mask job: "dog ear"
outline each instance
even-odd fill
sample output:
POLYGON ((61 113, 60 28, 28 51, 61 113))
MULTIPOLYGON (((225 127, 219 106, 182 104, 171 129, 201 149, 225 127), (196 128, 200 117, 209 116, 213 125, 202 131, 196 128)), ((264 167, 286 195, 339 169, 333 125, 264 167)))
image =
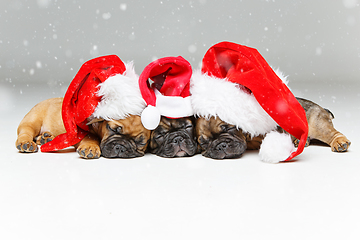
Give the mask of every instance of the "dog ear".
POLYGON ((92 125, 94 123, 98 123, 104 121, 104 119, 102 118, 95 118, 91 120, 85 125, 92 125))
POLYGON ((324 110, 326 110, 330 115, 332 120, 333 119, 335 118, 333 113, 328 109, 324 108, 324 110))

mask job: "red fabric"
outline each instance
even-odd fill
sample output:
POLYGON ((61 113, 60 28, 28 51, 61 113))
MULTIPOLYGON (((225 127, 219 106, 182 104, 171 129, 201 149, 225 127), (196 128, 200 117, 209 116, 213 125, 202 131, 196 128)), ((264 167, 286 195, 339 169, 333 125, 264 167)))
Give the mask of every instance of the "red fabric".
POLYGON ((144 69, 139 78, 139 85, 141 93, 148 106, 149 105, 156 106, 156 97, 154 91, 152 87, 156 87, 162 95, 169 96, 175 96, 188 97, 190 94, 190 80, 192 73, 192 69, 190 63, 182 57, 181 56, 177 57, 168 57, 162 58, 152 62, 148 65, 144 69), (153 85, 151 87, 148 81, 149 78, 154 81, 153 85))
POLYGON ((208 50, 203 59, 202 72, 220 78, 227 78, 229 81, 240 84, 250 89, 256 99, 265 111, 286 131, 300 140, 298 148, 286 161, 287 161, 300 154, 303 150, 306 143, 308 132, 308 125, 305 112, 292 93, 288 88, 276 74, 256 49, 229 42, 222 42, 213 46, 208 50))
POLYGON ((101 98, 96 95, 98 88, 98 84, 105 81, 109 77, 116 74, 121 74, 126 70, 124 64, 117 55, 112 55, 100 57, 88 61, 84 63, 70 84, 64 97, 62 108, 62 117, 66 133, 60 135, 56 137, 51 141, 41 146, 41 152, 50 152, 60 150, 73 145, 82 140, 88 133, 87 118, 91 116, 101 98))

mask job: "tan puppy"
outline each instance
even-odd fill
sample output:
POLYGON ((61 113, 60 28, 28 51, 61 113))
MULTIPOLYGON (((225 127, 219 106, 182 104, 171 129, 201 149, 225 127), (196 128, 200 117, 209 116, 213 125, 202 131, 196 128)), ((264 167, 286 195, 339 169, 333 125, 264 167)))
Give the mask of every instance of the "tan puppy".
POLYGON ((196 134, 198 143, 201 149, 201 152, 203 156, 215 159, 234 158, 239 158, 245 152, 246 148, 246 137, 241 130, 237 129, 234 125, 228 124, 219 118, 211 117, 210 119, 200 118, 196 118, 196 134))
MULTIPOLYGON (((240 157, 245 151, 247 149, 255 150, 260 148, 264 136, 259 136, 251 138, 249 134, 245 134, 233 125, 228 124, 220 119, 213 117, 209 119, 201 118, 196 119, 196 131, 197 140, 201 148, 202 155, 215 159, 236 158, 240 157)), ((347 151, 351 143, 345 136, 334 128, 332 121, 334 117, 330 111, 308 100, 296 98, 305 110, 309 128, 308 139, 307 145, 309 145, 311 140, 318 140, 325 143, 330 146, 332 151, 337 152, 343 152, 347 151)), ((293 137, 294 144, 297 145, 299 141, 293 137)), ((282 132, 283 131, 280 127, 278 131, 282 132)))
MULTIPOLYGON (((90 133, 81 141, 75 145, 75 147, 80 156, 87 159, 99 158, 101 156, 111 158, 130 158, 143 156, 148 144, 151 132, 142 126, 139 116, 130 115, 128 118, 121 120, 107 121, 100 119, 94 120, 89 123, 90 133)), ((37 145, 42 145, 59 135, 66 132, 62 121, 61 112, 63 98, 53 98, 41 102, 32 108, 20 123, 17 131, 18 135, 16 142, 17 149, 21 152, 36 152, 38 149, 37 145)))

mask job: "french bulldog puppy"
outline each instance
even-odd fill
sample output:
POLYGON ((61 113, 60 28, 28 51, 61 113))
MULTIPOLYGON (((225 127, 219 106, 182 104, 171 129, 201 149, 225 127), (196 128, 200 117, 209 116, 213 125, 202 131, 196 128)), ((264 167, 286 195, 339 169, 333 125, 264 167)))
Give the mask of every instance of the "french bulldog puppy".
POLYGON ((152 131, 150 141, 149 148, 150 146, 150 152, 162 157, 172 158, 173 157, 187 157, 195 155, 197 152, 197 143, 195 137, 194 126, 195 121, 193 117, 186 117, 175 119, 168 118, 162 116, 159 125, 156 129, 152 131))
POLYGON ((211 117, 210 119, 200 118, 196 118, 196 134, 198 143, 201 149, 201 152, 203 156, 215 159, 234 158, 239 158, 245 151, 247 147, 246 141, 246 137, 241 130, 236 128, 236 126, 227 123, 223 121, 219 118, 211 117))
MULTIPOLYGON (((216 159, 238 158, 244 153, 246 149, 250 149, 255 150, 260 148, 264 136, 260 135, 261 136, 252 137, 248 134, 243 133, 241 129, 237 129, 235 126, 228 124, 220 119, 212 117, 210 119, 200 118, 202 117, 196 119, 196 134, 195 134, 203 156, 216 159)), ((318 140, 330 146, 332 151, 337 152, 343 152, 347 151, 351 143, 344 135, 334 128, 332 121, 334 115, 328 110, 308 100, 300 98, 296 98, 304 109, 306 113, 309 129, 307 146, 310 144, 310 140, 318 140)), ((292 138, 296 147, 299 141, 299 140, 293 137, 292 138)), ((278 131, 283 133, 283 130, 279 126, 278 131)))
MULTIPOLYGON (((147 148, 151 131, 146 129, 142 126, 141 121, 139 116, 130 115, 127 119, 107 121, 102 119, 95 119, 89 122, 90 133, 87 136, 74 146, 81 157, 87 159, 95 159, 101 156, 108 158, 131 158, 143 156, 147 148)), ((62 121, 61 112, 63 98, 52 98, 41 102, 31 109, 29 113, 21 121, 17 130, 18 137, 15 144, 17 149, 21 152, 31 153, 38 151, 38 145, 42 145, 50 141, 59 135, 66 132, 62 121)))

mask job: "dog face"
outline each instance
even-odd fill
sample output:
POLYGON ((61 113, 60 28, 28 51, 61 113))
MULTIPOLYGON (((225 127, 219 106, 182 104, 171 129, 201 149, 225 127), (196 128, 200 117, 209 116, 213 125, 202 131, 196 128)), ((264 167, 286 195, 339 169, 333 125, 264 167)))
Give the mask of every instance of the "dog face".
POLYGON ((177 119, 173 119, 162 117, 158 127, 151 133, 150 148, 152 153, 162 157, 166 157, 170 158, 175 157, 179 157, 192 156, 196 154, 197 150, 197 145, 194 134, 194 117, 186 117, 177 119))
POLYGON ((91 125, 94 132, 99 136, 101 141, 100 143, 101 155, 106 158, 129 158, 140 157, 144 155, 147 148, 150 137, 151 131, 144 128, 142 124, 139 116, 135 116, 131 115, 125 119, 108 121, 103 120, 99 122, 92 123, 91 125))
POLYGON ((245 151, 247 146, 246 142, 246 138, 241 130, 237 129, 234 125, 230 125, 218 118, 211 117, 210 119, 200 118, 196 118, 196 136, 203 156, 215 159, 235 158, 239 158, 245 151))

